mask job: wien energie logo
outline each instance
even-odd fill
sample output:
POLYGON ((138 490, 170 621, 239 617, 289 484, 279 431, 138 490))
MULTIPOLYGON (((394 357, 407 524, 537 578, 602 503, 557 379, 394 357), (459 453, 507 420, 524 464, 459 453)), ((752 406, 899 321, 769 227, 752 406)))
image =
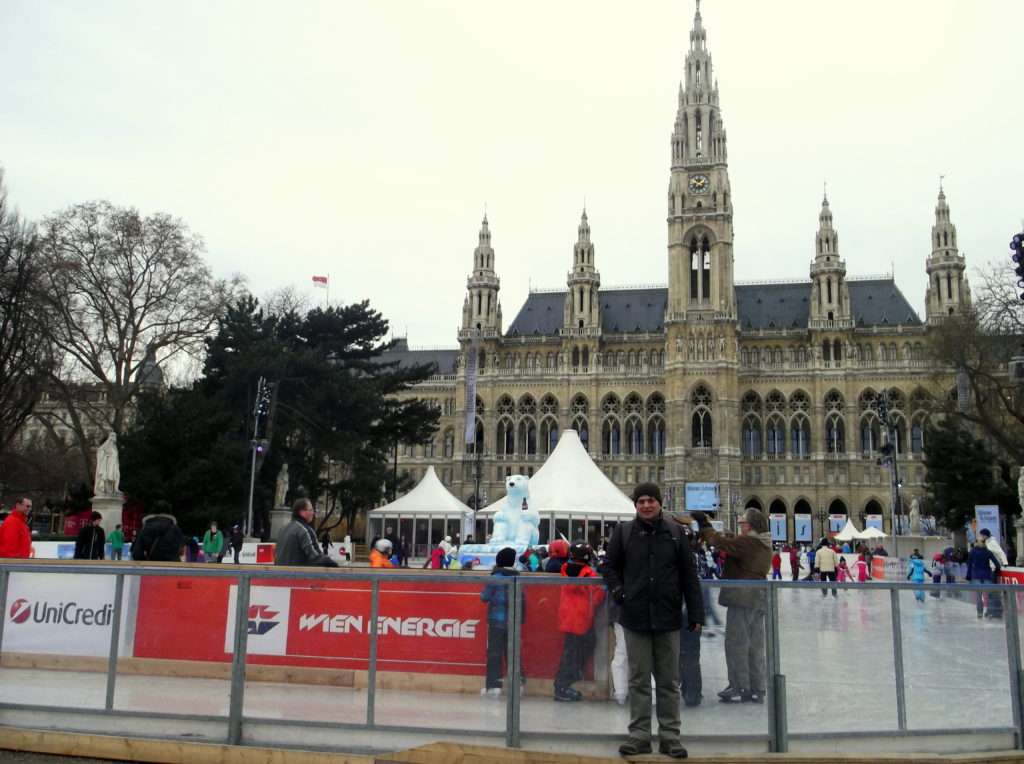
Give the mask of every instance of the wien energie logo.
POLYGON ((247 632, 251 635, 261 635, 265 634, 281 623, 274 619, 279 615, 279 611, 274 610, 270 607, 265 605, 250 605, 248 609, 248 625, 247 632))

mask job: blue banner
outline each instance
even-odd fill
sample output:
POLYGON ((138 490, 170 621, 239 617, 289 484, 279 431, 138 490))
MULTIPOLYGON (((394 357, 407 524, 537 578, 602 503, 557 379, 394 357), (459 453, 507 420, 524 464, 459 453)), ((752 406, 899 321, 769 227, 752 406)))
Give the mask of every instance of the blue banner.
POLYGON ((865 528, 875 528, 880 531, 884 531, 883 524, 883 515, 865 515, 865 528))
POLYGON ((975 505, 975 523, 976 521, 975 534, 979 533, 983 529, 988 529, 995 540, 1002 546, 1002 542, 1000 525, 999 510, 998 505, 975 505))
POLYGON ((718 483, 702 483, 692 482, 685 485, 685 510, 690 511, 696 510, 703 511, 715 511, 720 508, 718 483))
POLYGON ((784 541, 788 540, 787 518, 785 514, 771 514, 769 518, 772 541, 784 541))
POLYGON ((796 514, 794 517, 795 540, 799 542, 812 542, 811 515, 805 514, 796 514))

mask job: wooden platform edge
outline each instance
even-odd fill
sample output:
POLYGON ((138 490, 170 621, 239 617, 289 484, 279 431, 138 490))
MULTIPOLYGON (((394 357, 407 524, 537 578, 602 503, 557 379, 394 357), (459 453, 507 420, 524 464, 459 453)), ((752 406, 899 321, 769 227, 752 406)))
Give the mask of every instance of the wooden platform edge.
MULTIPOLYGON (((262 746, 233 746, 215 743, 115 736, 0 726, 0 749, 63 756, 73 756, 154 764, 251 764, 254 760, 264 764, 610 764, 623 761, 617 757, 599 757, 439 742, 375 757, 351 754, 284 749, 262 746)), ((690 761, 704 764, 1024 764, 1024 751, 995 751, 986 753, 945 755, 927 754, 814 754, 810 753, 694 756, 690 761)), ((665 756, 631 757, 631 762, 665 762, 665 756)))

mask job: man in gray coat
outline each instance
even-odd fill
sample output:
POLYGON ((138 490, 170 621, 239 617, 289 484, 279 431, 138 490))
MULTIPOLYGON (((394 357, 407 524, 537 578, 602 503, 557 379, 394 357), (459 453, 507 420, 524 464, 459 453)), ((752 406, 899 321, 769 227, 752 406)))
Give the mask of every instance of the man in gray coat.
POLYGON ((338 567, 337 563, 323 552, 318 542, 315 531, 311 524, 314 514, 313 504, 308 498, 295 500, 292 511, 292 521, 280 532, 275 549, 275 565, 338 567))

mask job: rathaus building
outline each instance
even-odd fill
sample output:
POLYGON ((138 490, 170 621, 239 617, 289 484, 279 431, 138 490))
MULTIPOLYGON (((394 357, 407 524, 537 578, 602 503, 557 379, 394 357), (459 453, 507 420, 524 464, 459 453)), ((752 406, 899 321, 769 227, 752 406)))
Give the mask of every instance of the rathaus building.
POLYGON ((456 351, 416 351, 401 343, 387 355, 392 361, 437 363, 437 374, 413 392, 435 402, 443 416, 434 443, 399 446, 398 467, 417 480, 431 465, 454 494, 471 505, 478 484, 482 505, 503 496, 502 477, 513 473, 534 474, 565 429, 573 427, 602 471, 627 493, 638 480, 654 480, 662 485, 666 504, 681 510, 690 484, 712 485, 727 527, 742 508, 753 504, 774 515, 787 515, 786 532, 793 539, 796 515, 811 515, 816 539, 831 515, 848 515, 863 524, 865 516, 882 515, 887 533, 892 527, 893 484, 889 467, 877 462, 886 436, 877 416, 877 394, 888 391, 904 510, 923 492, 924 422, 932 401, 955 388, 951 377, 939 377, 927 351, 930 326, 970 306, 970 291, 945 195, 940 188, 930 237, 922 225, 923 278, 928 283, 924 321, 890 278, 848 275, 833 211, 825 197, 818 213, 807 279, 789 282, 736 283, 734 262, 733 214, 743 215, 730 190, 727 131, 699 8, 694 20, 668 148, 666 287, 618 289, 601 285, 598 239, 584 210, 575 243, 566 242, 566 289, 530 292, 510 323, 504 324, 500 297, 500 239, 484 218, 472 258, 456 351), (475 406, 467 405, 467 379, 476 374, 475 406))

